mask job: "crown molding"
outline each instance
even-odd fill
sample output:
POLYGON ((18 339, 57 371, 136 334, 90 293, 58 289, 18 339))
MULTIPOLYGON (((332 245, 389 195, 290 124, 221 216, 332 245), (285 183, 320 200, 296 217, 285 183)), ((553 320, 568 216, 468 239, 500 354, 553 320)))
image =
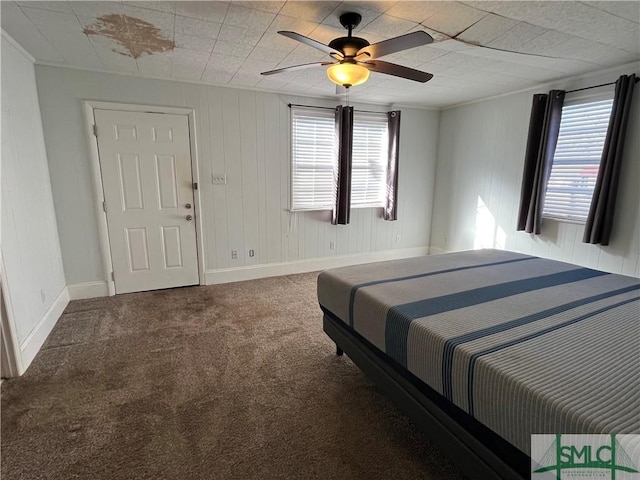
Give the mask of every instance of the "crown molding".
POLYGON ((441 108, 442 111, 483 102, 497 99, 512 95, 540 90, 544 90, 561 85, 565 85, 567 89, 578 88, 582 88, 582 86, 577 87, 573 84, 588 80, 594 77, 611 73, 623 74, 621 72, 625 70, 631 70, 637 74, 640 72, 640 62, 633 62, 625 64, 591 71, 583 74, 565 77, 561 77, 557 79, 542 83, 533 86, 480 99, 460 103, 441 108))
POLYGON ((21 45, 3 29, 0 28, 0 34, 3 40, 7 41, 33 64, 36 64, 36 59, 21 45))

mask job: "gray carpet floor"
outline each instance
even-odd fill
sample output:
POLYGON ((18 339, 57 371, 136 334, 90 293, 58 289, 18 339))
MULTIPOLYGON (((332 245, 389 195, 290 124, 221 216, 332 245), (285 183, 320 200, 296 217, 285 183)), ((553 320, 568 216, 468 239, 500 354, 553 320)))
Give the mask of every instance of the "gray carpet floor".
POLYGON ((244 479, 462 479, 456 469, 362 373, 346 356, 336 357, 334 345, 322 331, 322 316, 317 304, 315 286, 317 274, 302 274, 224 285, 175 289, 71 302, 39 354, 23 377, 2 382, 1 471, 3 480, 34 479, 244 479))

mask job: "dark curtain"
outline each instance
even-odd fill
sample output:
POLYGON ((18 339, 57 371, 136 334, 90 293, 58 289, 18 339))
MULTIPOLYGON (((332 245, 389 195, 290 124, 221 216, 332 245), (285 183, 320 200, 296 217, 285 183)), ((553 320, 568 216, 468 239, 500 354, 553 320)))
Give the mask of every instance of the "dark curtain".
POLYGON ((385 206, 383 210, 383 219, 392 221, 397 220, 398 172, 399 144, 401 111, 392 111, 387 113, 388 117, 388 134, 389 138, 388 153, 388 160, 386 186, 385 206))
POLYGON ((618 186, 620 174, 625 136, 636 78, 635 74, 629 76, 623 75, 617 80, 611 114, 597 179, 583 236, 583 242, 594 244, 608 245, 612 228, 618 186))
POLYGON ((533 100, 527 145, 526 149, 517 230, 522 230, 539 235, 547 183, 550 174, 557 142, 565 93, 561 90, 553 90, 546 94, 535 94, 533 100))
POLYGON ((335 128, 337 155, 337 160, 336 167, 334 171, 334 183, 336 191, 335 196, 335 202, 332 219, 332 224, 340 224, 345 225, 349 223, 350 215, 351 180, 352 158, 353 128, 353 107, 349 107, 337 106, 335 114, 335 128))

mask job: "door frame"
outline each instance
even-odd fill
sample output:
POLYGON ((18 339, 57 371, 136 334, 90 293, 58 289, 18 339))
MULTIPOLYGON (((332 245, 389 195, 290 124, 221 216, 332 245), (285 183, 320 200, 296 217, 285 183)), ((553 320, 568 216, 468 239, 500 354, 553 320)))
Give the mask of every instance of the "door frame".
POLYGON ((191 162, 192 180, 198 187, 193 189, 197 256, 199 284, 205 286, 205 269, 204 260, 202 218, 200 194, 201 185, 199 177, 195 117, 195 109, 187 107, 176 107, 120 103, 85 100, 82 102, 84 112, 86 133, 90 152, 90 159, 94 189, 94 206, 98 221, 98 231, 101 255, 109 296, 115 295, 115 283, 113 277, 113 267, 106 212, 103 207, 104 201, 104 194, 97 138, 94 133, 95 118, 94 110, 112 110, 128 112, 182 115, 188 117, 189 136, 191 155, 191 162))
POLYGON ((21 376, 25 371, 13 316, 13 312, 8 290, 8 285, 6 277, 2 254, 0 249, 0 327, 2 340, 0 359, 2 363, 2 370, 0 377, 5 378, 11 378, 21 376))

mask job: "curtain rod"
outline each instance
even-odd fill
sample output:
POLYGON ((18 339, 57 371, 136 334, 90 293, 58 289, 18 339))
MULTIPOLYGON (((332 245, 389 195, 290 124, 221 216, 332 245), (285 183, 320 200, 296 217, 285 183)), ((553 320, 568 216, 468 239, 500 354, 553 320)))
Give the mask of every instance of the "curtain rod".
MULTIPOLYGON (((320 109, 324 109, 333 110, 336 108, 334 107, 312 106, 310 105, 295 104, 289 103, 288 106, 290 108, 295 106, 296 107, 315 108, 320 109)), ((372 111, 364 110, 356 110, 354 107, 354 112, 368 113, 379 114, 386 114, 387 112, 372 111)))
MULTIPOLYGON (((610 83, 606 83, 577 89, 567 91, 564 93, 572 93, 585 90, 602 87, 605 86, 614 85, 617 83, 615 82, 608 82, 610 83)), ((640 81, 640 77, 635 79, 635 83, 637 83, 640 81)))

